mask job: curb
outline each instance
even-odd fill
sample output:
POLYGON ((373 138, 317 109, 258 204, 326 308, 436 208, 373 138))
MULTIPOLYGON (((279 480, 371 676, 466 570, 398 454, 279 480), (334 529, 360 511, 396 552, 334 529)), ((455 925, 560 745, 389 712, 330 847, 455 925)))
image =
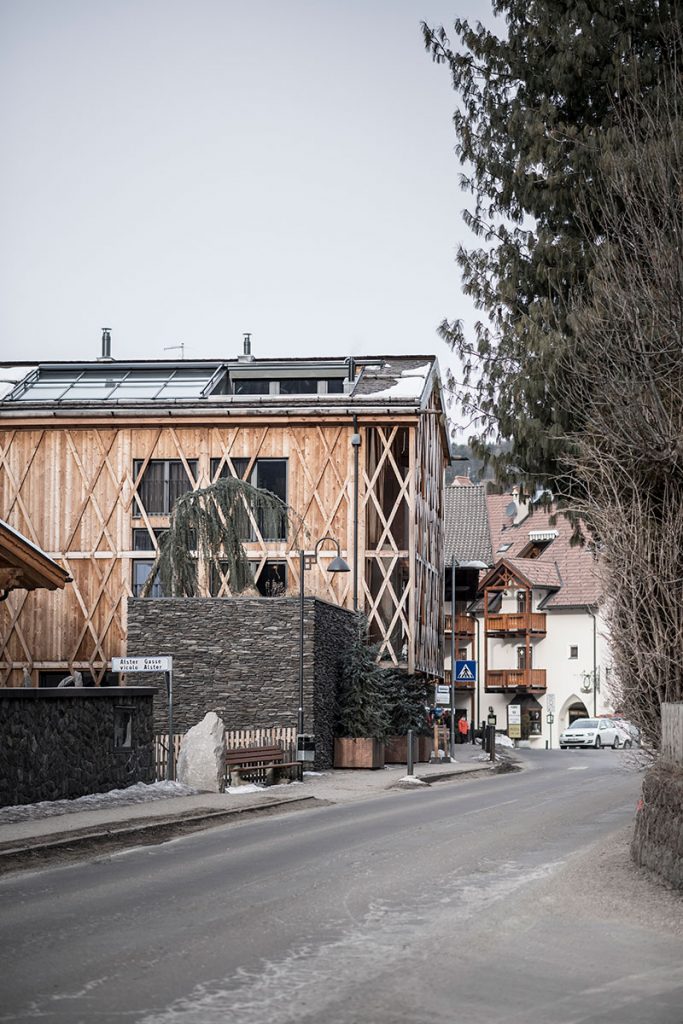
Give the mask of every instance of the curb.
POLYGON ((134 835, 142 841, 157 841, 166 835, 173 836, 196 831, 203 825, 215 825, 232 818, 257 813, 261 814, 291 806, 295 809, 301 809, 302 805, 316 804, 320 805, 325 802, 309 794, 298 797, 275 800, 265 804, 258 804, 240 808, 233 808, 142 820, 137 824, 106 828, 98 827, 54 834, 48 839, 37 837, 24 841, 21 845, 0 844, 0 871, 9 867, 15 862, 27 858, 39 858, 41 854, 75 851, 84 847, 95 847, 105 845, 117 845, 119 841, 129 841, 134 835))

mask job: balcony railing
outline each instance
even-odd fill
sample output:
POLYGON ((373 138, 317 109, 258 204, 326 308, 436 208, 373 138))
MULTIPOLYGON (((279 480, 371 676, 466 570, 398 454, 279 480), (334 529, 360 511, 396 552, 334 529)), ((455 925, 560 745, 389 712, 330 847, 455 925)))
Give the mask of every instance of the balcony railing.
POLYGON ((528 632, 533 634, 542 635, 546 634, 546 613, 524 613, 498 614, 486 616, 486 631, 488 635, 517 634, 523 634, 528 632))
MULTIPOLYGON (((462 637, 466 636, 473 637, 475 630, 475 622, 473 618, 469 616, 461 614, 456 614, 455 621, 457 635, 462 637)), ((449 614, 445 614, 445 632, 450 634, 452 626, 452 616, 449 614)))
POLYGON ((501 670, 487 670, 485 687, 487 691, 503 691, 523 689, 530 691, 546 691, 546 669, 503 669, 501 670))

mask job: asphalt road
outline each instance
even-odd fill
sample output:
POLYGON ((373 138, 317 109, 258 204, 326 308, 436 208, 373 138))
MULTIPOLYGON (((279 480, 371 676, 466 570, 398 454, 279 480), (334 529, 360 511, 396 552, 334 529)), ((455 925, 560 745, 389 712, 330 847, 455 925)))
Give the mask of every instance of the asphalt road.
POLYGON ((519 1024, 533 1019, 549 1024, 683 1024, 683 919, 681 899, 644 883, 625 861, 625 839, 640 790, 640 776, 623 768, 629 755, 610 751, 552 752, 533 756, 526 772, 391 793, 376 799, 233 824, 152 847, 138 848, 76 865, 48 869, 0 880, 0 1021, 109 1022, 134 1021, 143 1024, 313 1024, 465 1022, 469 1024, 519 1024))

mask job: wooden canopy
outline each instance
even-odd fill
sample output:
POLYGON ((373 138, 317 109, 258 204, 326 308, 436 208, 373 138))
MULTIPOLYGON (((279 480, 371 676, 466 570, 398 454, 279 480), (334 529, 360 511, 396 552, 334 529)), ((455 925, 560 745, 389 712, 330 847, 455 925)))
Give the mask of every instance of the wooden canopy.
POLYGON ((17 589, 31 590, 38 589, 63 589, 66 583, 71 582, 71 576, 36 546, 2 520, 0 520, 0 600, 4 600, 10 591, 17 589))

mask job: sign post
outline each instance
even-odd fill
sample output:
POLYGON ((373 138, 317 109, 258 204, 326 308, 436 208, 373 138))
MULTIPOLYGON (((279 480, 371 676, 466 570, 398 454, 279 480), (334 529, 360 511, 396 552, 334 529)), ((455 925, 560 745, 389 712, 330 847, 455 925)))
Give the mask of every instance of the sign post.
POLYGON ((151 657, 119 657, 112 658, 112 671, 125 674, 140 673, 154 673, 163 672, 165 677, 168 705, 168 751, 166 776, 168 781, 173 781, 175 773, 174 738, 173 729, 173 707, 172 656, 153 656, 151 657))
POLYGON ((508 722, 508 735, 510 739, 521 739, 521 706, 518 704, 509 704, 507 708, 508 722))
POLYGON ((549 749, 552 749, 552 725, 554 721, 554 717, 556 708, 556 695, 553 693, 548 693, 546 699, 546 712, 547 710, 546 720, 549 727, 549 749))

